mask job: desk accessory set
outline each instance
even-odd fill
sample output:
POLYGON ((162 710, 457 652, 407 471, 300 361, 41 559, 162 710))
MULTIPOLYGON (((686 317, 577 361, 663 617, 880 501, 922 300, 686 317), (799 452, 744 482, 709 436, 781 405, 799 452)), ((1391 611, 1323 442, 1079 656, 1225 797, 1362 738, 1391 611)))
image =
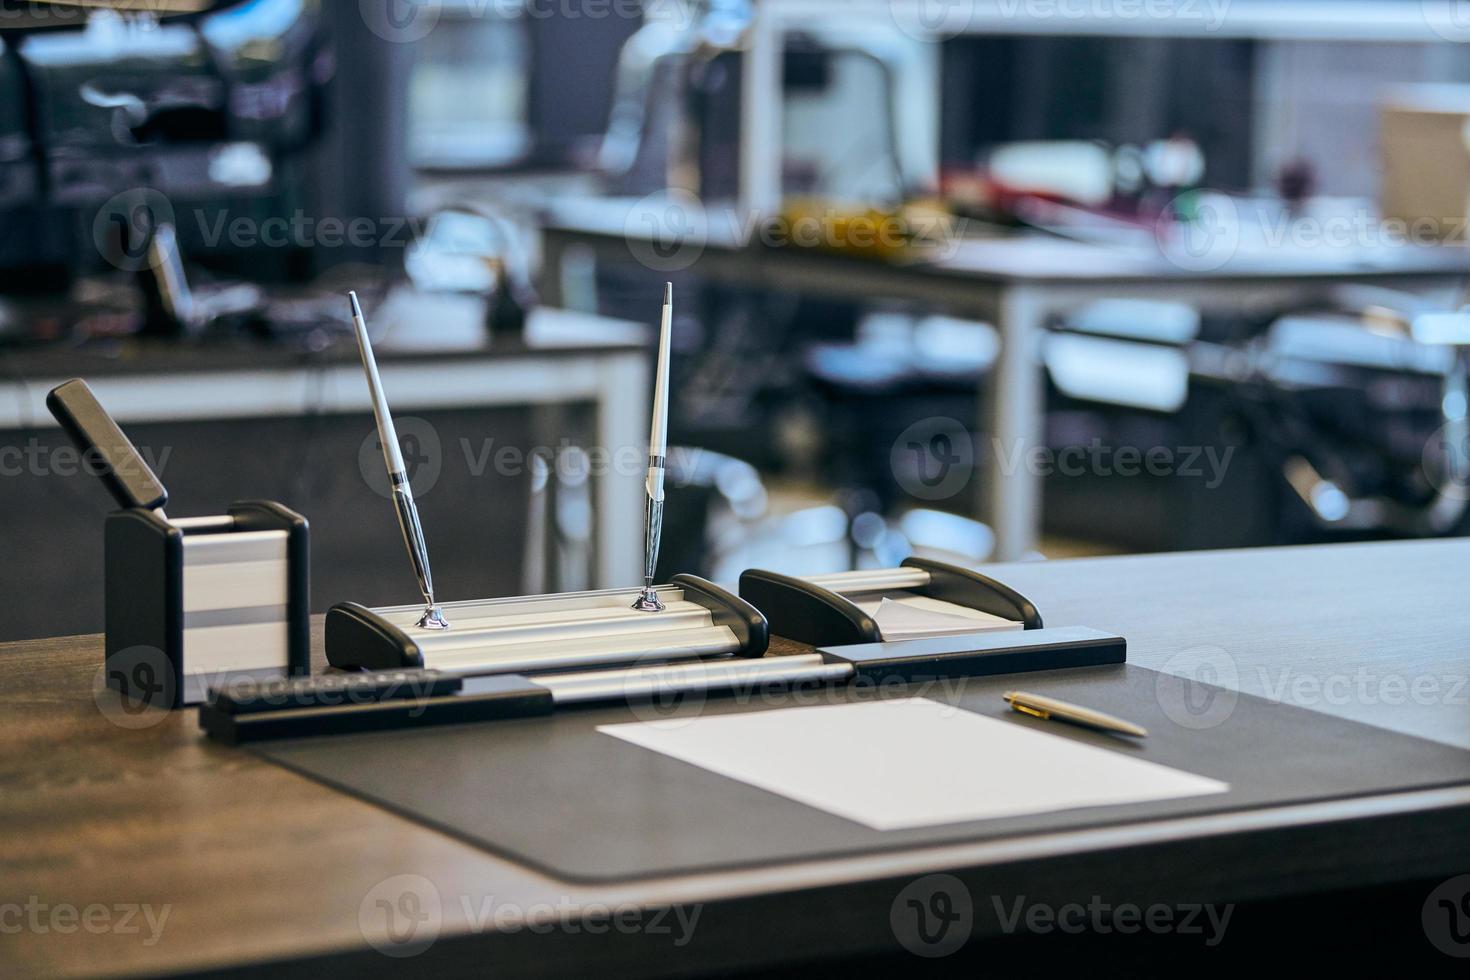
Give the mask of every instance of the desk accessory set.
MULTIPOLYGON (((338 603, 326 615, 327 660, 336 668, 384 672, 420 688, 458 677, 458 688, 413 698, 375 696, 373 687, 343 707, 315 704, 310 695, 268 711, 243 708, 260 700, 218 698, 200 711, 200 724, 211 736, 229 743, 533 717, 563 706, 684 694, 706 695, 742 689, 899 682, 1121 663, 1127 659, 1124 639, 1089 629, 1045 629, 1033 603, 1000 582, 963 568, 912 558, 899 569, 865 571, 804 579, 751 570, 742 577, 740 597, 694 575, 677 574, 669 585, 654 585, 664 499, 663 466, 666 449, 672 286, 664 287, 658 361, 646 482, 644 583, 630 607, 622 590, 434 603, 423 534, 411 507, 397 500, 400 522, 426 604, 371 609, 354 603, 338 603), (888 640, 869 609, 888 601, 929 603, 966 631, 961 635, 888 640), (780 634, 818 647, 809 655, 765 657, 772 623, 780 634)), ((356 297, 353 314, 391 479, 409 495, 399 459, 385 448, 394 430, 356 297)))
POLYGON ((309 673, 306 521, 275 503, 238 504, 224 517, 170 522, 161 512, 167 493, 81 381, 52 393, 51 408, 79 446, 107 460, 102 477, 125 509, 108 520, 108 656, 149 644, 164 650, 183 682, 169 705, 197 704, 213 688, 200 723, 211 734, 230 742, 536 715, 564 705, 777 686, 841 685, 875 681, 907 682, 1123 663, 1127 645, 1122 638, 1090 629, 1044 629, 1036 606, 1010 587, 972 570, 912 557, 900 567, 798 578, 753 569, 742 575, 739 596, 689 573, 655 585, 664 504, 673 296, 665 285, 645 486, 644 583, 634 594, 617 590, 440 602, 436 596, 428 549, 360 303, 349 293, 354 328, 397 518, 422 602, 379 609, 342 601, 326 614, 326 654, 331 667, 360 673, 283 681, 309 673), (766 657, 771 632, 815 647, 809 655, 766 657), (938 635, 898 627, 900 616, 942 620, 938 635), (219 608, 226 600, 255 618, 236 624, 219 608), (279 619, 258 615, 261 609, 278 610, 279 619), (213 636, 231 641, 227 653, 213 636))
POLYGON ((47 407, 121 507, 105 520, 105 676, 110 687, 152 706, 175 708, 204 701, 208 689, 241 677, 260 679, 303 675, 309 672, 309 548, 307 519, 276 502, 251 501, 232 504, 225 515, 171 520, 164 511, 169 493, 84 381, 73 379, 48 394, 47 407))

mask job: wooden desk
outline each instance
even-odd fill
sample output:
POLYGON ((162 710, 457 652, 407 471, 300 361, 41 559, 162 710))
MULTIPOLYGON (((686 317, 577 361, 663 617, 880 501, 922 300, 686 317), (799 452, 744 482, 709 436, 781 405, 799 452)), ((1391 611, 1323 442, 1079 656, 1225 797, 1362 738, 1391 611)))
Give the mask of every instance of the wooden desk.
MULTIPOLYGON (((1041 525, 1042 476, 1031 466, 1003 464, 1032 448, 1045 445, 1042 347, 1047 325, 1097 300, 1123 297, 1182 302, 1211 313, 1249 316, 1326 301, 1343 283, 1419 291, 1446 290, 1446 303, 1470 271, 1470 251, 1462 247, 1398 244, 1311 248, 1270 239, 1214 253, 1204 242, 1203 255, 1166 253, 1150 238, 1127 248, 1106 247, 1045 237, 958 240, 931 260, 898 263, 761 243, 762 224, 729 207, 690 208, 687 199, 643 199, 571 198, 550 202, 543 213, 541 294, 551 303, 563 306, 588 292, 574 286, 574 270, 587 267, 582 255, 627 267, 644 264, 651 284, 686 269, 717 281, 746 287, 847 300, 901 300, 925 311, 947 313, 993 324, 1002 337, 1001 351, 981 393, 985 402, 977 431, 984 433, 989 466, 979 511, 995 530, 997 560, 1020 560, 1036 549, 1041 525)), ((1237 239, 1251 226, 1248 213, 1238 218, 1237 239)))
MULTIPOLYGON (((398 874, 426 877, 444 899, 439 939, 408 966, 440 976, 666 975, 760 967, 805 958, 861 955, 897 949, 888 913, 899 891, 917 876, 937 871, 954 873, 977 896, 1018 895, 1059 904, 1098 895, 1111 902, 1235 902, 1452 875, 1470 870, 1470 771, 1462 787, 737 872, 593 887, 550 879, 201 737, 192 711, 168 715, 149 727, 125 731, 100 714, 90 688, 101 661, 101 638, 83 637, 0 645, 0 972, 60 974, 156 974, 272 963, 272 976, 321 976, 328 967, 376 974, 406 965, 367 948, 358 913, 376 886, 398 874), (690 943, 674 949, 668 936, 473 930, 473 916, 487 901, 495 908, 583 910, 590 904, 699 904, 701 914, 690 943), (141 903, 171 908, 159 941, 148 947, 142 935, 6 932, 3 909, 27 904, 141 903)), ((1462 597, 1470 541, 1445 541, 1088 560, 1003 567, 997 574, 1033 597, 1051 624, 1089 624, 1128 635, 1132 662, 1160 669, 1207 661, 1225 685, 1470 749, 1470 607, 1462 597)), ((998 927, 977 917, 977 944, 998 927)))

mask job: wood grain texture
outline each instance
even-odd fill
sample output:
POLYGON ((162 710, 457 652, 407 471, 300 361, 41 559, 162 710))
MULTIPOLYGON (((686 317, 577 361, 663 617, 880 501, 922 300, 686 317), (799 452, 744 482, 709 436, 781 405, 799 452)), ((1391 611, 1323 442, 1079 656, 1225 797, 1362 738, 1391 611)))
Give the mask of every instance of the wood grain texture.
MULTIPOLYGON (((280 976, 386 972, 403 964, 366 947, 383 926, 370 905, 374 886, 400 874, 422 875, 444 900, 441 938, 411 965, 446 975, 633 975, 760 966, 802 956, 864 953, 893 947, 888 908, 905 881, 930 870, 952 870, 978 894, 1027 894, 1038 900, 1102 893, 1113 901, 1232 900, 1462 872, 1470 850, 1470 787, 1193 821, 1177 821, 884 856, 600 887, 559 883, 199 736, 193 711, 160 716, 133 730, 108 721, 111 693, 93 694, 102 648, 99 636, 0 644, 0 975, 147 975, 270 964, 280 976), (530 914, 603 904, 692 903, 702 911, 694 941, 676 949, 667 935, 482 929, 474 918, 486 904, 530 914), (60 932, 52 928, 8 930, 7 907, 95 904, 169 907, 162 934, 60 932)), ((1165 670, 1179 653, 1205 651, 1235 669, 1239 687, 1381 726, 1470 747, 1470 708, 1454 684, 1470 673, 1470 612, 1462 596, 1470 541, 1088 560, 1002 567, 991 572, 1031 597, 1053 625, 1089 625, 1128 636, 1132 661, 1165 670), (1366 676, 1370 697, 1317 694, 1292 678, 1330 679, 1366 676), (1394 697, 1395 677, 1439 679, 1436 697, 1394 697)), ((774 654, 799 652, 797 645, 777 643, 774 654)), ((316 623, 315 654, 321 665, 320 622, 316 623)))

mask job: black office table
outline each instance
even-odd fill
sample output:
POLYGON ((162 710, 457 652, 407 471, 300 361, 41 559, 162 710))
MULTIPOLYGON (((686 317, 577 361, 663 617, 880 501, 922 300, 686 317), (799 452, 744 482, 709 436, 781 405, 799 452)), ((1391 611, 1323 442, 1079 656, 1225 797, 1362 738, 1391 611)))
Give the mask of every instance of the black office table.
MULTIPOLYGON (((902 951, 889 915, 904 888, 930 873, 952 873, 980 906, 996 895, 1056 906, 1098 898, 1112 905, 1250 902, 1448 878, 1470 871, 1470 770, 1463 786, 1339 801, 726 873, 593 886, 556 881, 199 736, 192 711, 135 729, 107 720, 91 693, 101 658, 100 637, 77 637, 0 645, 0 926, 12 925, 29 904, 45 919, 57 907, 169 906, 169 916, 156 943, 140 932, 0 928, 0 971, 51 975, 148 974, 269 966, 275 976, 410 969, 440 975, 550 976, 687 975, 902 951), (425 882, 439 895, 440 913, 406 961, 382 955, 385 909, 425 882), (635 911, 675 903, 698 911, 697 925, 684 945, 635 911), (623 910, 641 931, 606 926, 608 910, 623 910), (574 924, 515 929, 520 914, 574 924), (599 933, 575 925, 588 910, 605 917, 599 933)), ((1086 624, 1128 635, 1131 662, 1166 671, 1207 662, 1225 686, 1470 749, 1470 606, 1463 597, 1470 542, 1446 541, 1083 560, 1002 567, 997 574, 1033 598, 1052 624, 1086 624)), ((1000 942, 996 915, 978 915, 966 956, 1000 942)), ((1325 942, 1374 945, 1373 934, 1318 937, 1325 942)), ((1439 956, 1424 937, 1416 950, 1382 949, 1384 953, 1439 956)), ((1418 918, 1418 907, 1381 912, 1418 918)), ((395 906, 404 916, 424 912, 413 904, 395 906)))

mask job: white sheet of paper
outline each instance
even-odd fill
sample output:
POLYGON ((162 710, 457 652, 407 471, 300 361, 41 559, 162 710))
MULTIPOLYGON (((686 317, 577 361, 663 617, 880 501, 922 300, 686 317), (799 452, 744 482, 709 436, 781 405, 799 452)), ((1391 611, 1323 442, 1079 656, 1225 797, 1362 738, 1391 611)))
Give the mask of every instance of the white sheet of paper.
POLYGON ((885 641, 1003 630, 1021 630, 1023 624, 979 611, 924 597, 906 597, 898 599, 884 597, 870 612, 876 622, 885 641))
POLYGON ((843 705, 802 707, 675 720, 600 726, 598 731, 879 830, 892 830, 1087 807, 1169 799, 1225 792, 1228 784, 919 697, 843 705))

